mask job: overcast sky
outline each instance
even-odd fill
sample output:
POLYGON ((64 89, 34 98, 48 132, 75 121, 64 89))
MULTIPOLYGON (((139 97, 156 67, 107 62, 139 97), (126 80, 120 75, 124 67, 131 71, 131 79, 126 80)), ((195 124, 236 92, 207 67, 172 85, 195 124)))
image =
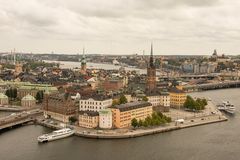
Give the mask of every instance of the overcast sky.
POLYGON ((48 52, 61 53, 81 53, 84 45, 87 53, 108 54, 142 54, 145 49, 145 54, 149 54, 150 50, 150 43, 153 42, 155 54, 211 54, 215 48, 221 53, 232 54, 240 54, 240 0, 0 0, 0 51, 9 51, 14 48, 19 51, 38 53, 48 52))

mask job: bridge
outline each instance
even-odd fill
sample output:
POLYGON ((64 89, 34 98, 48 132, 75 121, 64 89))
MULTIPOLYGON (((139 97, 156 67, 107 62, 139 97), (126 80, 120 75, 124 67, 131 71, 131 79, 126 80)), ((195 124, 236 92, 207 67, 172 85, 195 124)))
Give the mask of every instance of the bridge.
POLYGON ((42 114, 42 110, 41 112, 38 108, 37 110, 34 110, 26 112, 14 113, 8 116, 0 118, 0 131, 17 126, 22 125, 24 124, 35 120, 35 116, 39 116, 37 115, 42 114))
POLYGON ((240 81, 230 81, 226 82, 221 82, 215 83, 203 84, 193 85, 189 85, 183 86, 183 90, 189 92, 199 91, 210 90, 216 89, 231 88, 235 88, 240 87, 240 81))

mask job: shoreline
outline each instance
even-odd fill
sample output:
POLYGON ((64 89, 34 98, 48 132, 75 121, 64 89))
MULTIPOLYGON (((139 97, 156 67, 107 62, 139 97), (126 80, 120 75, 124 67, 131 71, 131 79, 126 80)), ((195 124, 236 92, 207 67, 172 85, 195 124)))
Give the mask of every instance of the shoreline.
MULTIPOLYGON (((124 133, 117 133, 119 134, 113 133, 115 134, 108 133, 106 132, 105 134, 101 133, 88 133, 81 131, 76 130, 75 135, 76 136, 87 138, 98 139, 120 139, 133 138, 145 136, 150 135, 177 130, 204 125, 215 123, 223 122, 229 120, 224 116, 219 116, 215 115, 213 116, 205 117, 209 119, 205 119, 198 122, 193 122, 181 124, 177 125, 178 126, 172 125, 175 123, 173 122, 172 122, 169 124, 163 127, 163 126, 151 128, 142 129, 128 130, 128 132, 124 133)), ((59 129, 61 128, 55 125, 49 124, 43 122, 37 121, 37 125, 38 124, 42 126, 54 129, 59 129)), ((77 128, 76 126, 75 129, 77 128)))

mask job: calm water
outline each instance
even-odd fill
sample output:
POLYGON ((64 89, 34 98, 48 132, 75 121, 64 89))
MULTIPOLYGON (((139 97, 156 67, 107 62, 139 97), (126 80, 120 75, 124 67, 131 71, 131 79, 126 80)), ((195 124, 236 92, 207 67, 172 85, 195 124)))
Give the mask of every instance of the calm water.
POLYGON ((74 160, 76 159, 89 160, 167 160, 235 160, 240 159, 240 113, 240 89, 227 89, 225 90, 210 91, 192 94, 195 96, 205 96, 210 98, 215 102, 220 102, 223 100, 229 100, 236 105, 238 111, 234 117, 229 117, 229 121, 225 122, 185 129, 171 132, 131 139, 119 140, 106 140, 88 139, 77 137, 72 137, 44 144, 38 144, 35 138, 39 135, 50 132, 50 130, 44 127, 31 125, 11 130, 0 135, 0 160, 74 160))

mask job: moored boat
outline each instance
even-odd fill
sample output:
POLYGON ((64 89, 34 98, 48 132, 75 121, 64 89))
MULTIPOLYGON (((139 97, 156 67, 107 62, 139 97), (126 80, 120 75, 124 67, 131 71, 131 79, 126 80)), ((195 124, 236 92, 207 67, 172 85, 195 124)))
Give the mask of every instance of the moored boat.
POLYGON ((51 133, 42 135, 37 138, 38 142, 46 142, 55 140, 60 139, 71 136, 72 135, 75 133, 74 130, 73 130, 69 128, 65 128, 58 130, 54 131, 51 133))

